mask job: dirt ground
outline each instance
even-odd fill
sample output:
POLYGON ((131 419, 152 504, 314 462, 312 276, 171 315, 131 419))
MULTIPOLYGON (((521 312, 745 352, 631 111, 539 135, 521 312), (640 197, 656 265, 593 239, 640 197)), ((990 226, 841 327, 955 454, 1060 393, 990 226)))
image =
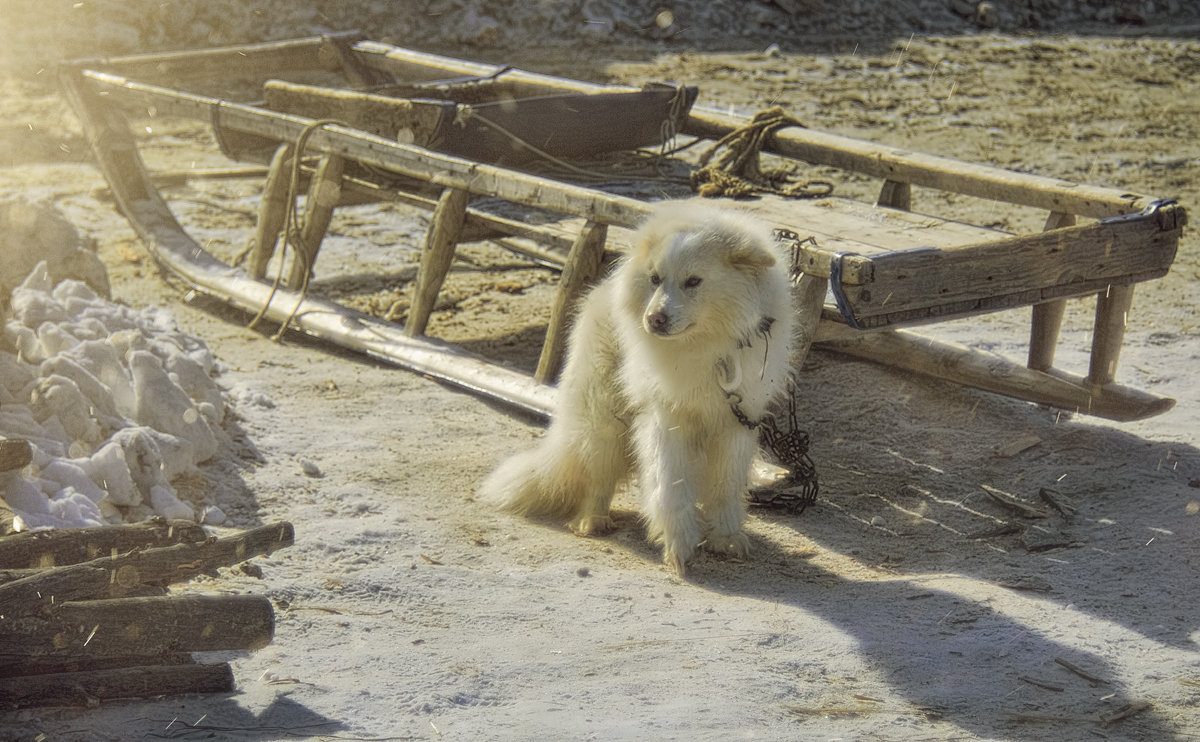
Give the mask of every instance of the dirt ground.
MULTIPOLYGON (((644 539, 631 495, 618 498, 618 532, 597 540, 492 512, 474 499, 476 484, 501 458, 530 443, 540 429, 525 419, 414 375, 296 337, 274 344, 243 315, 195 295, 157 271, 106 194, 72 115, 34 69, 20 68, 0 82, 7 117, 0 127, 0 191, 52 202, 96 242, 120 302, 165 305, 222 360, 233 418, 223 452, 176 488, 197 504, 217 504, 235 528, 284 519, 296 524, 296 547, 261 560, 262 579, 226 571, 198 589, 267 594, 278 608, 273 644, 233 660, 239 690, 234 695, 106 704, 98 708, 0 712, 0 738, 89 740, 151 737, 241 739, 568 739, 1185 740, 1200 737, 1200 390, 1193 377, 1200 350, 1200 240, 1188 229, 1170 275, 1138 288, 1118 377, 1124 383, 1179 400, 1175 410, 1144 422, 1119 424, 1064 414, 814 350, 804 364, 803 410, 821 483, 821 500, 800 516, 756 509, 748 526, 756 553, 746 562, 701 555, 685 582, 669 577, 644 539), (988 487, 1032 502, 1047 487, 1078 510, 983 539, 1013 518, 988 498, 988 487), (996 450, 1031 433, 1041 442, 1011 457, 996 450), (1111 724, 1101 718, 1143 701, 1149 706, 1111 724)), ((684 81, 701 87, 700 104, 749 112, 779 104, 809 126, 965 160, 1200 203, 1200 40, 1140 37, 1112 24, 1095 33, 868 37, 774 49, 745 42, 686 46, 654 40, 570 50, 462 49, 463 55, 602 82, 684 81)), ((548 270, 519 265, 489 245, 465 247, 429 332, 526 369, 543 333, 556 277, 548 270)), ((339 209, 315 289, 380 314, 395 308, 416 263, 425 216, 392 205, 339 209)), ((216 253, 244 245, 257 201, 244 183, 205 181, 170 191, 171 205, 216 253)), ((1021 359, 1028 335, 1026 309, 923 328, 931 335, 1021 359)), ((151 166, 171 170, 222 164, 205 132, 186 124, 153 121, 142 134, 151 166)), ((917 189, 913 209, 1019 232, 1040 231, 1046 214, 917 189)), ((1091 331, 1089 305, 1072 301, 1059 354, 1063 366, 1082 372, 1091 331)), ((874 195, 877 181, 819 170, 843 194, 874 195)))

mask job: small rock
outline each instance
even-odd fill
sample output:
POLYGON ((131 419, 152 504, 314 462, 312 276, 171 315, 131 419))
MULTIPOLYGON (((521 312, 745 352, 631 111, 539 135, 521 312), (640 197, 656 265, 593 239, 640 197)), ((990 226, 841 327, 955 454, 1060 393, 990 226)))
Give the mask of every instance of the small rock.
POLYGON ((238 570, 242 573, 250 577, 257 579, 263 579, 263 569, 258 565, 251 562, 243 562, 238 566, 238 570))
POLYGON ((312 461, 305 459, 300 459, 299 462, 302 472, 307 476, 313 478, 319 478, 323 477, 323 473, 319 467, 312 461))

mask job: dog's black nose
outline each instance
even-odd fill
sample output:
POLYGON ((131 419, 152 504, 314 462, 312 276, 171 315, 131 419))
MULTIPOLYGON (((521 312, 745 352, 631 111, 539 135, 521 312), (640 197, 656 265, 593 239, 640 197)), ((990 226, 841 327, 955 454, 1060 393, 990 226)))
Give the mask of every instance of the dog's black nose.
POLYGON ((661 311, 655 311, 646 315, 646 323, 651 332, 658 334, 662 334, 666 331, 669 321, 668 315, 661 311))

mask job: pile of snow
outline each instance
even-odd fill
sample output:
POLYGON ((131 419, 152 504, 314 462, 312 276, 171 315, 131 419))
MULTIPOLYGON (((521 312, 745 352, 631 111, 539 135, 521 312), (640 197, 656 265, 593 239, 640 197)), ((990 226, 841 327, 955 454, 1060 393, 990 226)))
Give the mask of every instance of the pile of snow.
MULTIPOLYGON (((194 508, 179 498, 170 482, 218 452, 225 401, 213 377, 218 364, 204 342, 179 331, 172 318, 163 308, 134 309, 107 301, 81 280, 54 281, 48 264, 42 261, 12 293, 0 348, 0 437, 26 439, 33 447, 33 461, 21 471, 0 474, 0 495, 27 528, 70 527, 140 520, 156 515, 168 518, 197 519, 194 508)), ((207 522, 218 524, 224 517, 213 507, 198 515, 207 522)))

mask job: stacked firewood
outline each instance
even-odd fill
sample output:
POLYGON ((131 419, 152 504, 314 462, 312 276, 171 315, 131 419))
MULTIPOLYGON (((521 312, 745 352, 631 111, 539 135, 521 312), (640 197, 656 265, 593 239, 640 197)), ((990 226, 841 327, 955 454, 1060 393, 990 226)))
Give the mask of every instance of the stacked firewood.
POLYGON ((228 663, 197 663, 192 652, 258 649, 270 643, 274 632, 274 611, 269 599, 260 595, 169 594, 166 586, 293 545, 294 531, 291 523, 275 523, 221 538, 210 537, 194 522, 158 520, 142 524, 19 533, 0 537, 0 709, 52 705, 95 705, 106 699, 153 697, 184 693, 233 691, 233 675, 228 663))

